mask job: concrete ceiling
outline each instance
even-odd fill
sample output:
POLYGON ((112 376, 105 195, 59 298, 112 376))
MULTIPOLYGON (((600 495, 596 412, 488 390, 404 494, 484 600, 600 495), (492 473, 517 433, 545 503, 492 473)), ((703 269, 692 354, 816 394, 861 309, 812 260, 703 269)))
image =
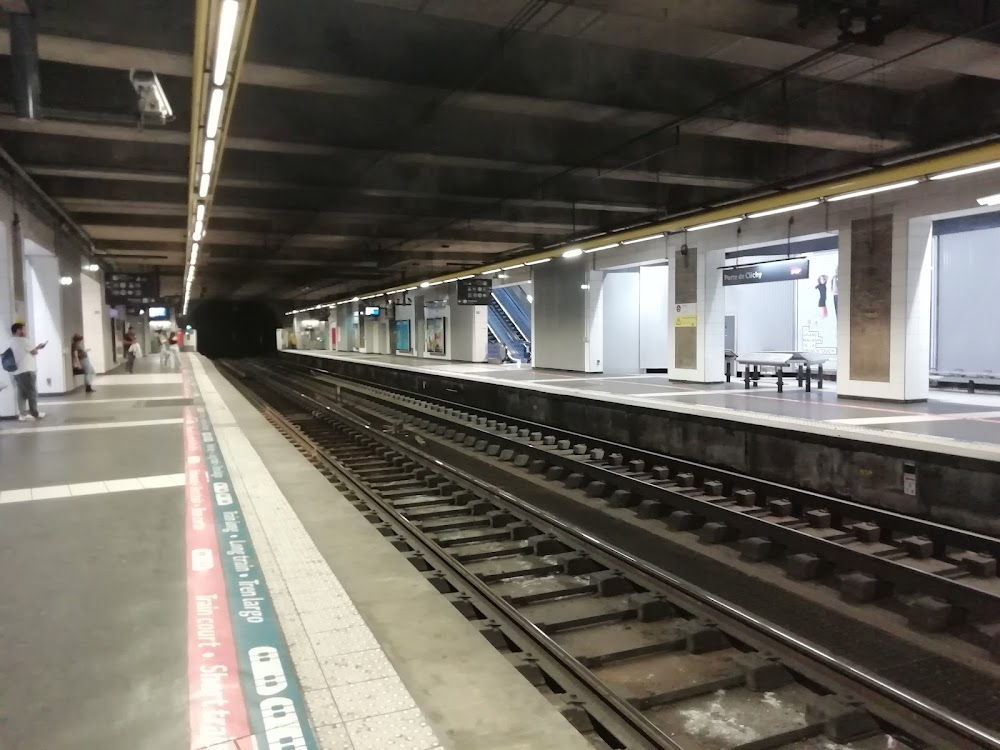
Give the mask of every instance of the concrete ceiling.
MULTIPOLYGON (((839 43, 834 1, 818 0, 300 0, 259 3, 215 194, 194 297, 321 299, 466 267, 527 250, 870 164, 895 156, 996 133, 1000 119, 1000 0, 882 0, 888 31, 884 44, 839 43)), ((118 267, 181 277, 185 247, 194 3, 190 0, 99 0, 71 4, 37 1, 43 118, 26 121, 13 116, 9 40, 0 34, 0 144, 89 233, 99 251, 118 267), (128 70, 138 67, 157 71, 177 116, 167 126, 138 128, 128 70)))

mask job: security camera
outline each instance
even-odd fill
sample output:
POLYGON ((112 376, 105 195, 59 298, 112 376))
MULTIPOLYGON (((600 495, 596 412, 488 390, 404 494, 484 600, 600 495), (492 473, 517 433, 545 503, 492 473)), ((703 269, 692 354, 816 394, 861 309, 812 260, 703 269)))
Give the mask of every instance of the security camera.
POLYGON ((148 70, 132 70, 130 74, 130 80, 138 96, 139 112, 143 120, 150 119, 157 121, 162 124, 173 120, 173 112, 162 86, 156 74, 148 70))

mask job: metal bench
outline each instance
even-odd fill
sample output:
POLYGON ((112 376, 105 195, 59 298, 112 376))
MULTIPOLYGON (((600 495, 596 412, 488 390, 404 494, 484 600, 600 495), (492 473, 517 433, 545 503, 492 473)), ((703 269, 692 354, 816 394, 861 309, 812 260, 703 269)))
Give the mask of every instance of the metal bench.
POLYGON ((761 368, 773 368, 777 377, 778 393, 783 392, 784 372, 786 367, 798 368, 796 379, 800 388, 805 383, 806 392, 811 392, 812 378, 812 367, 817 367, 816 377, 818 390, 823 388, 823 365, 828 359, 826 355, 798 352, 758 352, 739 357, 736 362, 744 366, 744 383, 747 390, 758 385, 761 368))

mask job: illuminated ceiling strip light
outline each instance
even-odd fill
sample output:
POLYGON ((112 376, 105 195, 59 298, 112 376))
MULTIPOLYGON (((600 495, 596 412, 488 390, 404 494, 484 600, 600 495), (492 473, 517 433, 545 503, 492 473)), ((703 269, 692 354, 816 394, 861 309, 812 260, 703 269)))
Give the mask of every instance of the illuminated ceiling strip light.
POLYGON ((620 243, 616 242, 614 243, 605 245, 585 250, 584 252, 588 254, 597 252, 613 248, 618 247, 620 243))
POLYGON ((471 274, 463 276, 457 278, 457 280, 463 280, 470 279, 475 277, 475 274, 471 274))
POLYGON ((349 301, 353 302, 357 302, 360 301, 360 298, 356 296, 349 301))
POLYGON ((206 138, 210 139, 214 139, 218 133, 222 112, 224 92, 222 88, 215 88, 212 92, 210 100, 206 122, 206 138))
POLYGON ((218 33, 213 75, 213 83, 217 86, 222 86, 226 79, 239 12, 239 3, 235 0, 224 0, 220 13, 218 33))
POLYGON ((532 266, 536 265, 550 262, 553 258, 546 258, 537 260, 524 263, 527 266, 532 266))
POLYGON ((419 287, 414 286, 413 287, 409 287, 404 291, 412 291, 417 289, 419 287))
POLYGON ((935 181, 938 180, 948 179, 1000 168, 1000 161, 994 161, 974 166, 929 175, 928 179, 935 181))
POLYGON ((912 179, 887 185, 855 191, 839 195, 827 197, 827 202, 835 202, 889 191, 909 187, 917 184, 921 181, 918 179, 912 179))
POLYGON ((744 219, 741 217, 735 217, 731 218, 698 225, 687 228, 687 231, 691 232, 723 226, 740 222, 744 219))
POLYGON ((203 221, 205 217, 205 213, 206 209, 204 203, 199 203, 196 208, 196 213, 195 218, 199 221, 203 221))
POLYGON ((625 241, 620 244, 625 245, 630 245, 649 241, 662 238, 665 236, 662 232, 644 237, 625 241))
POLYGON ((192 238, 195 242, 199 242, 202 238, 204 230, 204 223, 201 221, 196 221, 194 227, 192 238))
POLYGON ((504 267, 501 269, 505 271, 509 270, 512 270, 520 268, 525 267, 526 263, 519 263, 519 264, 504 267))
POLYGON ((211 179, 211 174, 202 174, 200 182, 199 191, 199 196, 203 198, 207 197, 210 185, 211 179))
POLYGON ((427 288, 430 286, 430 282, 426 281, 420 283, 420 288, 427 288))
POLYGON ((217 141, 213 139, 207 139, 204 144, 203 150, 202 167, 203 174, 210 174, 214 167, 215 154, 217 141))
POLYGON ((1000 193, 982 197, 977 199, 977 203, 982 206, 991 206, 1000 205, 1000 193))
POLYGON ((481 275, 486 276, 498 273, 503 269, 491 269, 493 270, 489 270, 481 272, 481 275))
POLYGON ((746 218, 760 218, 812 207, 819 205, 820 201, 817 199, 800 203, 748 214, 746 218))
POLYGON ((578 257, 583 254, 583 250, 580 248, 573 248, 566 251, 561 256, 568 259, 578 257))

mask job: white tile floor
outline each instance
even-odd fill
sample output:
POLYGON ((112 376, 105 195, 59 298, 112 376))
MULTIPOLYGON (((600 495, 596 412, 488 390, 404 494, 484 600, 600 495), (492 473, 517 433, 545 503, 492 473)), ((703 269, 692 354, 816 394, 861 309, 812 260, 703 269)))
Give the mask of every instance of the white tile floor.
POLYGON ((185 477, 184 473, 175 473, 142 477, 94 482, 15 489, 0 491, 0 504, 41 500, 59 499, 149 489, 180 487, 184 485, 185 477))
POLYGON ((330 568, 213 385, 198 358, 191 358, 193 371, 246 518, 247 524, 305 695, 312 721, 322 750, 437 750, 440 746, 431 727, 330 568))

